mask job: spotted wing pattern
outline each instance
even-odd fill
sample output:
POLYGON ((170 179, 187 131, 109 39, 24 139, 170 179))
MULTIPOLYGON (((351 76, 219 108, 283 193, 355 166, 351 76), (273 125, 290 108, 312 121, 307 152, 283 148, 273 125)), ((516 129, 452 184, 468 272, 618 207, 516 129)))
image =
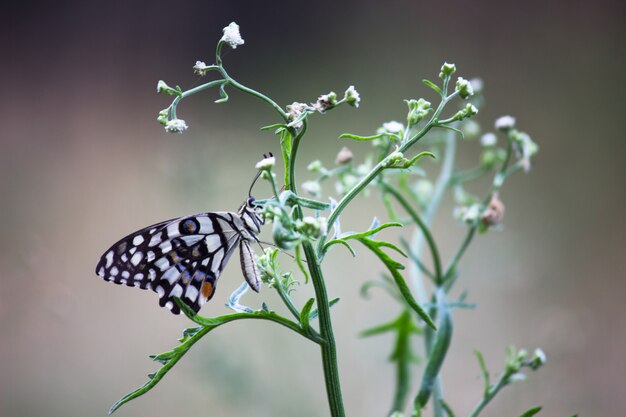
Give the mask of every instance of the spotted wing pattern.
POLYGON ((176 296, 196 312, 213 296, 217 280, 233 252, 243 238, 242 231, 243 223, 238 214, 231 212, 210 212, 162 222, 138 231, 122 239, 105 252, 96 267, 96 273, 107 281, 151 290, 159 294, 159 304, 168 308, 175 314, 179 314, 180 310, 173 300, 176 296))

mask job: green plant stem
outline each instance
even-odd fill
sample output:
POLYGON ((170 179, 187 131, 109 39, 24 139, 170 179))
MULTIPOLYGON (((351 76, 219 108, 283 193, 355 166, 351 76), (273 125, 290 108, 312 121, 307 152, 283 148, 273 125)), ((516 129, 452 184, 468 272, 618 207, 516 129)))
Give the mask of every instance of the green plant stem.
POLYGON ((433 341, 427 344, 430 347, 427 349, 428 359, 424 372, 418 393, 415 398, 413 416, 417 415, 424 408, 432 393, 433 397, 433 407, 436 416, 443 416, 443 398, 434 396, 439 392, 441 396, 441 387, 437 388, 441 367, 444 361, 451 341, 452 333, 452 319, 450 315, 443 289, 439 288, 435 291, 436 310, 439 318, 438 323, 438 329, 433 338, 433 333, 428 339, 433 341))
POLYGON ((469 417, 477 417, 481 412, 496 395, 508 382, 510 375, 503 373, 497 382, 488 389, 483 398, 476 406, 469 417))
POLYGON ((227 80, 229 84, 241 91, 248 94, 258 98, 267 103, 275 109, 280 115, 284 121, 288 121, 288 117, 286 112, 275 102, 271 99, 263 94, 252 89, 238 82, 229 75, 226 71, 224 67, 220 65, 219 70, 225 80, 227 80))
POLYGON ((302 244, 309 269, 315 293, 318 312, 319 324, 319 332, 322 340, 319 343, 321 351, 326 388, 331 415, 333 417, 345 417, 337 361, 336 344, 333 332, 328 296, 319 260, 315 250, 310 242, 303 242, 302 244))
POLYGON ((292 142, 291 153, 290 153, 288 169, 288 181, 285 187, 289 189, 297 195, 296 188, 295 170, 295 165, 297 157, 297 154, 301 139, 306 132, 307 128, 307 122, 305 118, 302 122, 303 124, 302 128, 294 138, 292 142))
POLYGON ((300 319, 300 311, 296 308, 288 294, 285 290, 280 282, 278 277, 275 278, 276 282, 275 287, 279 295, 283 302, 294 317, 298 320, 300 319))
MULTIPOLYGON (((473 224, 468 230, 464 239, 461 245, 452 259, 446 270, 444 277, 446 289, 448 292, 456 278, 456 269, 463 255, 475 236, 478 226, 473 224)), ((489 203, 494 194, 498 192, 507 176, 513 171, 508 169, 512 155, 512 142, 510 138, 508 142, 505 159, 496 174, 492 183, 491 189, 484 201, 485 205, 489 203)))
POLYGON ((391 194, 405 210, 420 229, 427 242, 433 259, 434 267, 434 276, 436 285, 440 285, 442 280, 442 273, 441 262, 438 248, 430 231, 422 219, 400 192, 388 183, 384 181, 380 181, 380 185, 384 192, 391 194))
POLYGON ((178 104, 181 100, 190 96, 198 93, 207 89, 220 85, 225 84, 227 81, 223 79, 219 79, 201 85, 191 89, 185 91, 181 94, 177 96, 172 102, 170 106, 170 117, 175 120, 177 117, 176 113, 178 104))

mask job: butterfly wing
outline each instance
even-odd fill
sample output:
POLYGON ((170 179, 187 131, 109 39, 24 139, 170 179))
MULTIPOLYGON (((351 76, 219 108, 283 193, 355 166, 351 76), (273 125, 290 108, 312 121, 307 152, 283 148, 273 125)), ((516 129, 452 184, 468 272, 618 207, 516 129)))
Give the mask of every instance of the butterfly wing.
POLYGON ((211 212, 171 220, 153 225, 138 231, 122 239, 106 251, 96 267, 96 273, 106 281, 152 290, 158 294, 160 305, 167 307, 175 314, 181 312, 173 300, 176 296, 197 312, 214 294, 216 282, 234 250, 242 238, 240 230, 236 221, 237 214, 228 212, 211 212))

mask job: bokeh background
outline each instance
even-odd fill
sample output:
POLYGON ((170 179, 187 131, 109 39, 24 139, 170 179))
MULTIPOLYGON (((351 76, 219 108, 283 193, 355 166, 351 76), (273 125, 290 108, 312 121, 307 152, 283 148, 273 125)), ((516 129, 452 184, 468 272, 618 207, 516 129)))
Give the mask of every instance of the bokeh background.
MULTIPOLYGON (((462 262, 462 283, 479 309, 455 312, 456 331, 444 372, 445 395, 460 417, 467 415, 480 396, 479 372, 472 351, 482 349, 493 372, 502 368, 505 345, 544 348, 549 364, 525 382, 505 390, 483 414, 487 416, 516 416, 531 406, 544 405, 543 416, 626 416, 626 324, 626 223, 626 143, 623 130, 626 7, 619 1, 475 1, 224 2, 206 1, 15 2, 3 6, 0 115, 0 416, 100 416, 123 394, 143 383, 156 366, 146 356, 172 348, 188 321, 158 308, 153 294, 105 284, 92 271, 100 255, 112 242, 136 229, 164 219, 197 212, 235 209, 245 195, 259 155, 279 149, 275 138, 257 127, 277 121, 269 108, 234 91, 227 105, 214 105, 215 93, 195 96, 179 106, 180 115, 191 127, 184 136, 167 135, 154 119, 170 100, 155 93, 157 79, 188 88, 200 82, 190 69, 197 59, 209 62, 223 26, 238 21, 246 44, 224 57, 232 76, 283 103, 314 100, 319 94, 354 84, 364 99, 358 111, 345 107, 314 120, 300 155, 332 164, 343 132, 371 133, 383 122, 404 117, 403 99, 431 94, 418 80, 436 77, 442 61, 456 62, 460 76, 484 78, 486 104, 477 120, 487 129, 501 114, 512 114, 542 147, 532 174, 516 176, 503 191, 507 212, 504 231, 480 237, 462 262)), ((277 327, 263 323, 237 322, 206 337, 152 392, 120 409, 119 416, 209 415, 214 416, 326 416, 327 409, 317 348, 277 327)), ((357 261, 338 250, 326 263, 329 292, 343 299, 334 309, 346 408, 350 416, 381 416, 389 409, 393 369, 386 361, 392 338, 358 339, 358 331, 396 315, 396 306, 381 292, 364 301, 357 292, 362 282, 375 277, 381 266, 363 250, 357 261)), ((446 201, 433 229, 447 257, 454 251, 464 230, 451 219, 452 204, 446 201)), ((237 265, 231 265, 222 276, 216 300, 202 310, 207 315, 224 313, 223 300, 242 281, 237 265)), ((353 228, 365 227, 380 208, 369 200, 350 210, 343 218, 353 228)), ((475 156, 476 143, 462 144, 460 164, 470 164, 475 156)), ((253 306, 270 297, 267 292, 245 299, 253 306)), ((354 145, 354 153, 362 157, 369 146, 354 145)), ((310 289, 303 285, 296 296, 301 301, 310 289)))

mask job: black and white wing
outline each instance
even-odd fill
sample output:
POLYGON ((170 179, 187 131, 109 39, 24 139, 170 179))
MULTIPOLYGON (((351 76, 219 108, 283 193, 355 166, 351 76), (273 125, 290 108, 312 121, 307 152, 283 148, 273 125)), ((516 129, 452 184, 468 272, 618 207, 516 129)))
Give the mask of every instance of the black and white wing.
POLYGON ((160 296, 159 304, 168 308, 175 314, 179 314, 180 310, 173 300, 176 296, 196 312, 213 296, 217 280, 233 252, 243 237, 235 220, 239 215, 229 212, 210 212, 162 222, 138 231, 122 239, 105 252, 96 267, 96 273, 107 281, 152 290, 160 296))

